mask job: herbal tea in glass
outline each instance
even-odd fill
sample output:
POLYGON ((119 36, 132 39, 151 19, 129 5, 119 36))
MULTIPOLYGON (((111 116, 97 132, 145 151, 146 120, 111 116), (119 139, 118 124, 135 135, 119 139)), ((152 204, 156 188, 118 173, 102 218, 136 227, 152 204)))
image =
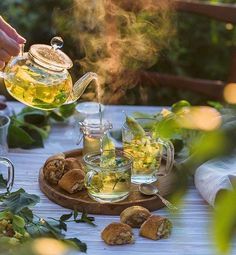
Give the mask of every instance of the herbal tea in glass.
POLYGON ((113 151, 107 151, 94 153, 90 153, 85 155, 84 160, 86 166, 87 174, 85 180, 85 184, 87 188, 89 196, 93 199, 97 201, 102 203, 107 202, 117 202, 122 200, 128 197, 130 191, 131 179, 131 175, 132 161, 131 157, 122 151, 118 150, 113 151), (105 153, 106 160, 104 158, 104 153, 105 153))
POLYGON ((173 145, 168 141, 164 141, 154 135, 152 128, 156 121, 155 119, 135 119, 131 117, 127 117, 126 122, 123 126, 122 131, 123 151, 129 154, 133 157, 133 162, 132 177, 131 179, 132 183, 140 184, 141 183, 151 183, 157 180, 158 175, 164 175, 168 173, 171 169, 173 164, 174 158, 174 154, 173 145), (164 148, 165 148, 167 155, 165 172, 160 172, 160 166, 161 166, 164 148))

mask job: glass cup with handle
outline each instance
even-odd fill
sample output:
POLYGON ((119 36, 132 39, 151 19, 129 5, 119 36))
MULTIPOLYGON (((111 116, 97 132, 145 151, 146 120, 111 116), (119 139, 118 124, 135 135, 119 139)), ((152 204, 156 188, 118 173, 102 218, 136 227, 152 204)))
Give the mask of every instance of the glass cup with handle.
POLYGON ((136 122, 144 129, 145 133, 142 137, 136 137, 134 133, 130 127, 125 122, 122 128, 122 139, 124 152, 130 154, 133 158, 133 163, 132 174, 131 179, 132 183, 138 184, 145 183, 151 183, 157 181, 158 176, 163 176, 168 174, 171 170, 173 166, 174 160, 174 146, 170 141, 162 139, 156 136, 152 128, 155 123, 156 123, 156 119, 144 118, 137 118, 136 122), (165 159, 165 166, 163 169, 163 162, 165 159))
POLYGON ((132 157, 121 150, 116 149, 115 151, 104 151, 108 154, 114 155, 114 158, 109 158, 105 165, 100 163, 102 163, 102 157, 101 152, 88 153, 83 157, 85 164, 87 173, 85 179, 85 185, 88 191, 89 196, 93 199, 101 203, 108 203, 117 202, 123 200, 128 197, 130 191, 131 181, 132 157), (112 162, 114 159, 114 164, 109 163, 110 159, 112 162))
POLYGON ((8 151, 7 138, 8 130, 10 123, 10 119, 8 116, 4 115, 0 115, 0 164, 2 164, 7 167, 7 176, 8 174, 6 186, 7 190, 11 190, 12 187, 14 182, 14 166, 11 161, 7 158, 5 157, 8 151))

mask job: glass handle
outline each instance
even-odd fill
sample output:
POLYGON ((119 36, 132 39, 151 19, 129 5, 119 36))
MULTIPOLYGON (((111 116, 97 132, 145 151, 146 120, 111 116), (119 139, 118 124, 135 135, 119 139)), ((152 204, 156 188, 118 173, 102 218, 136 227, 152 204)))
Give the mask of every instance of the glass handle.
POLYGON ((172 143, 173 142, 171 142, 167 140, 163 141, 162 142, 162 143, 166 150, 167 154, 166 164, 165 169, 165 173, 166 175, 169 174, 173 167, 174 161, 174 147, 172 143))
POLYGON ((92 171, 90 171, 86 174, 85 179, 85 187, 88 188, 90 187, 93 177, 95 173, 92 171))
POLYGON ((7 189, 9 192, 12 188, 14 183, 14 166, 13 164, 8 158, 0 157, 0 163, 5 165, 7 167, 8 171, 7 189))

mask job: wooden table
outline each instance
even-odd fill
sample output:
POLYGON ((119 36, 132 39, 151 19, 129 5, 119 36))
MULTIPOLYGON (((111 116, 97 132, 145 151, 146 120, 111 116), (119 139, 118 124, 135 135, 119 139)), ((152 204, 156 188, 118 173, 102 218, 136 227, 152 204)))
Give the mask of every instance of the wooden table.
MULTIPOLYGON (((123 253, 127 255, 132 254, 137 254, 144 255, 148 254, 169 255, 216 255, 211 237, 210 227, 212 215, 212 210, 203 200, 195 188, 191 185, 183 201, 183 205, 178 215, 170 215, 166 209, 159 210, 153 213, 167 216, 171 219, 174 225, 173 232, 170 238, 165 240, 153 241, 138 236, 138 230, 134 230, 136 243, 132 245, 120 246, 106 246, 100 237, 101 230, 107 225, 112 222, 119 221, 119 216, 103 216, 101 215, 95 216, 97 227, 93 227, 86 224, 81 224, 69 223, 67 237, 77 237, 88 244, 88 249, 87 254, 96 255, 105 255, 109 254, 116 255, 123 253)), ((75 143, 75 132, 72 124, 57 124, 53 126, 51 133, 47 141, 45 141, 45 148, 29 150, 17 149, 10 149, 8 156, 15 165, 16 172, 14 189, 23 188, 28 192, 39 195, 42 201, 35 207, 35 211, 39 216, 44 217, 48 216, 58 218, 63 214, 70 211, 57 205, 52 202, 40 191, 38 183, 38 172, 44 161, 52 154, 57 152, 69 150, 78 147, 75 143)), ((115 128, 119 128, 124 119, 123 109, 128 114, 136 111, 140 111, 150 113, 154 113, 161 109, 157 107, 119 106, 106 106, 104 115, 106 119, 110 120, 115 128)), ((17 112, 24 106, 21 103, 10 103, 17 112)), ((234 254, 236 254, 236 250, 234 246, 234 254)))

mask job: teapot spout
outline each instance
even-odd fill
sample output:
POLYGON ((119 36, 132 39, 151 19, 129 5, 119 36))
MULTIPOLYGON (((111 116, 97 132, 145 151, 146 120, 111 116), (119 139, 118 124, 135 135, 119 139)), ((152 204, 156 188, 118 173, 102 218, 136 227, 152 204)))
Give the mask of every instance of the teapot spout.
POLYGON ((71 102, 74 102, 80 98, 89 84, 94 80, 95 81, 97 81, 98 77, 96 73, 90 72, 89 72, 84 75, 77 81, 76 82, 73 87, 73 91, 72 100, 71 102))

